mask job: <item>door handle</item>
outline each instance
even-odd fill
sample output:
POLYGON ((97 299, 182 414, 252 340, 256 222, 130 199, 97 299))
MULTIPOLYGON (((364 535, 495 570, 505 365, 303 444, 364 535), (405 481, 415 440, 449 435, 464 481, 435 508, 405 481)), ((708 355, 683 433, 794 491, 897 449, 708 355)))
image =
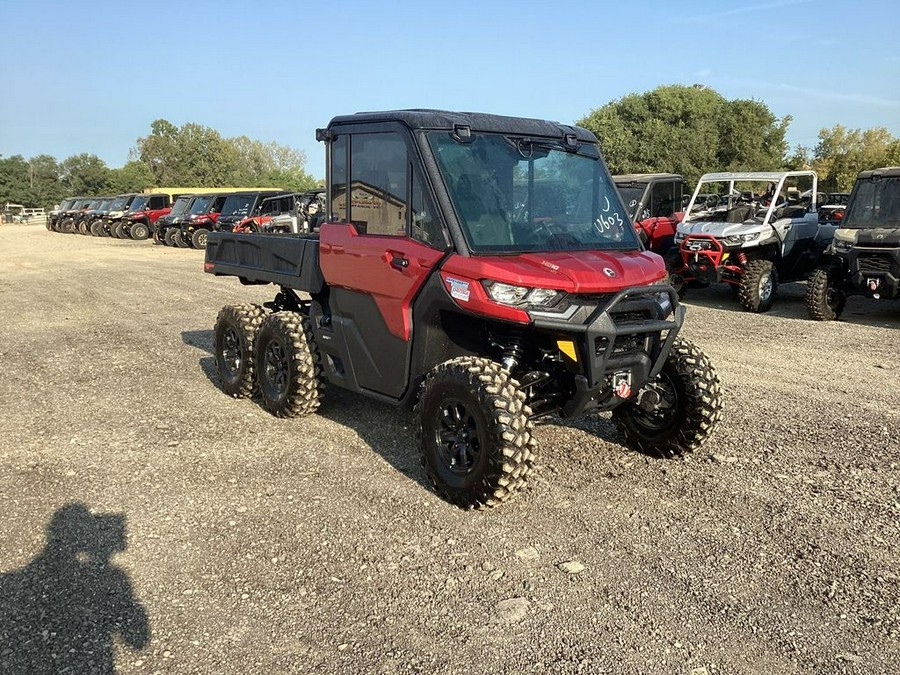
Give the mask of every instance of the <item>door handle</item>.
POLYGON ((402 271, 408 268, 410 263, 408 259, 401 254, 389 253, 390 259, 390 265, 394 268, 402 271))

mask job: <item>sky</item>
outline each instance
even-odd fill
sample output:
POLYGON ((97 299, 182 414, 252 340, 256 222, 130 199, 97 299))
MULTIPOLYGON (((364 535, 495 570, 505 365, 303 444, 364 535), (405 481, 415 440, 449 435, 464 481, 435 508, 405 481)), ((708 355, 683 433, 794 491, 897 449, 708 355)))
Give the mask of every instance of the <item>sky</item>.
POLYGON ((336 115, 375 110, 422 108, 488 112, 573 123, 613 100, 668 84, 704 84, 729 99, 755 99, 764 102, 777 117, 792 116, 786 139, 791 146, 815 147, 819 130, 841 124, 851 129, 883 127, 900 137, 900 3, 895 0, 650 0, 613 3, 600 0, 363 1, 307 2, 204 0, 173 2, 5 0, 0 4, 0 152, 1 156, 50 154, 60 160, 84 152, 98 155, 109 167, 122 167, 139 137, 148 135, 152 120, 163 118, 179 126, 190 122, 212 127, 228 138, 242 135, 303 150, 310 174, 324 176, 323 150, 314 133, 336 115))

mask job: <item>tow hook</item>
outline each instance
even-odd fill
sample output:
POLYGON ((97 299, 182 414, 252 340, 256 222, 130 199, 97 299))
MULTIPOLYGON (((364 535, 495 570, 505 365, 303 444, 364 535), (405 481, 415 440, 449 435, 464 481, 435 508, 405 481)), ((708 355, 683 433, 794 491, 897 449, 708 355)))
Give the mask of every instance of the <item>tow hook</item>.
POLYGON ((637 403, 640 408, 647 411, 652 411, 656 409, 661 402, 661 396, 654 388, 644 388, 638 395, 638 399, 637 403))

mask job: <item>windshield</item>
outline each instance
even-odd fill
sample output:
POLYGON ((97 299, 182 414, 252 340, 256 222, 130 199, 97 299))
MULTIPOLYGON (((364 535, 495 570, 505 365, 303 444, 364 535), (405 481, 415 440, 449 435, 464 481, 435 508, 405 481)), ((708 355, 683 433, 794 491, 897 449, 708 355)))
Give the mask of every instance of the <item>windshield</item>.
POLYGON ((888 177, 877 180, 862 180, 857 183, 845 215, 840 227, 845 228, 863 229, 874 228, 900 228, 900 177, 888 177))
POLYGON ((642 199, 644 193, 646 189, 646 185, 631 185, 623 186, 617 185, 617 188, 632 220, 637 220, 637 211, 642 199))
POLYGON ((249 215, 250 209, 255 199, 254 195, 231 195, 225 200, 220 217, 234 216, 245 217, 249 215))
POLYGON ((111 202, 111 200, 103 200, 97 208, 97 210, 102 211, 106 210, 108 209, 111 202))
POLYGON ((533 140, 496 134, 477 134, 470 143, 457 142, 448 132, 430 132, 428 139, 437 160, 459 221, 471 250, 476 253, 518 253, 522 252, 602 249, 631 250, 639 247, 635 231, 595 146, 582 143, 577 153, 566 151, 561 142, 550 140, 533 140))
POLYGON ((122 196, 114 199, 111 203, 109 207, 109 211, 115 211, 122 210, 125 206, 129 196, 122 196))
POLYGON ((148 197, 138 196, 132 202, 129 207, 129 211, 137 211, 143 208, 147 201, 148 201, 148 197))
POLYGON ((174 203, 170 212, 170 215, 175 215, 173 216, 181 215, 185 212, 189 203, 190 203, 191 197, 179 197, 174 203))
POLYGON ((202 196, 194 198, 189 210, 189 215, 197 215, 206 213, 213 198, 212 196, 202 196))

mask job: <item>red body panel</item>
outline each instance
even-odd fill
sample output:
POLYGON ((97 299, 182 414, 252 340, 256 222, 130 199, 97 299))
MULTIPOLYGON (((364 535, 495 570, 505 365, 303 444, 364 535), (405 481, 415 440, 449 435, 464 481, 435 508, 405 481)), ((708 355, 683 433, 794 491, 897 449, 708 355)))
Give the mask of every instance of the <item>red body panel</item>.
POLYGON ((666 277, 663 259, 651 252, 586 250, 578 251, 530 253, 511 256, 466 257, 457 255, 451 256, 442 267, 442 271, 476 280, 493 280, 521 286, 556 289, 572 293, 604 293, 617 291, 627 287, 652 284, 666 277), (603 271, 609 269, 611 274, 603 271))
POLYGON ((373 297, 390 332, 397 337, 407 341, 411 338, 411 302, 444 253, 412 239, 400 237, 373 235, 359 235, 352 225, 340 223, 327 223, 320 228, 320 263, 323 275, 328 284, 368 294, 373 297))
POLYGON ((670 245, 676 233, 677 226, 683 218, 684 212, 679 212, 670 217, 655 217, 636 222, 635 226, 646 233, 649 243, 648 247, 655 252, 663 253, 660 247, 670 245))
POLYGON ((133 221, 142 220, 146 219, 148 223, 155 223, 159 218, 169 214, 171 211, 171 206, 162 209, 158 209, 128 213, 123 217, 133 221))
MULTIPOLYGON (((491 301, 480 282, 484 279, 524 286, 556 289, 571 293, 609 293, 633 286, 649 285, 666 278, 663 259, 651 252, 581 251, 528 253, 519 255, 471 257, 452 255, 442 265, 442 281, 456 303, 469 312, 515 322, 529 323, 526 311, 491 301)), ((320 265, 327 284, 372 295, 391 333, 405 341, 411 338, 411 304, 416 294, 444 253, 409 238, 374 235, 359 235, 352 225, 330 222, 320 228, 320 265)))

